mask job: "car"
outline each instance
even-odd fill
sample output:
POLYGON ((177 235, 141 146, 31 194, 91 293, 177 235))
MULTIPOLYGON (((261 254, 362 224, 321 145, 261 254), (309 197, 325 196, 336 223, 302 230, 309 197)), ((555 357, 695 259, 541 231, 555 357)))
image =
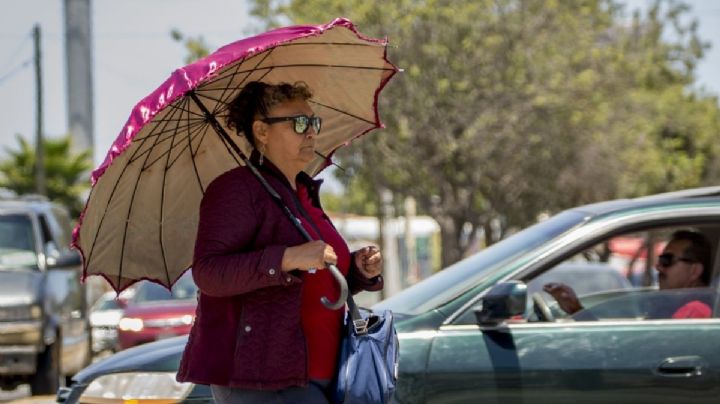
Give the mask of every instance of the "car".
POLYGON ((527 302, 530 306, 536 299, 543 299, 553 316, 562 316, 559 307, 550 294, 543 291, 543 286, 550 283, 562 283, 568 285, 578 295, 590 295, 596 293, 606 293, 612 290, 632 289, 632 283, 623 275, 621 270, 607 263, 595 262, 564 262, 536 277, 526 284, 526 295, 531 297, 527 302))
POLYGON ((118 335, 118 324, 123 316, 127 301, 131 297, 134 292, 134 288, 129 288, 119 295, 113 291, 106 292, 98 298, 91 308, 90 317, 90 323, 92 331, 92 345, 93 353, 98 354, 106 351, 115 352, 119 350, 118 335))
POLYGON ((618 289, 627 289, 632 288, 631 282, 622 274, 620 270, 606 263, 570 262, 566 262, 550 270, 535 278, 527 284, 527 294, 531 295, 534 293, 542 292, 543 285, 553 282, 559 283, 563 283, 571 287, 577 294, 584 295, 597 292, 618 289))
POLYGON ((122 317, 118 323, 118 338, 120 350, 146 343, 189 333, 195 316, 198 289, 191 276, 191 271, 186 271, 169 290, 164 286, 148 281, 143 281, 139 284, 124 310, 122 317))
MULTIPOLYGON (((720 331, 718 283, 703 289, 658 290, 651 275, 635 286, 607 284, 579 297, 585 309, 572 316, 547 308, 553 304, 539 294, 527 295, 528 286, 546 273, 564 265, 584 264, 589 276, 592 269, 612 267, 628 276, 637 264, 625 254, 608 247, 618 238, 639 238, 652 251, 675 230, 692 228, 706 235, 716 252, 711 269, 716 276, 720 265, 717 254, 720 237, 720 186, 638 198, 610 201, 567 210, 515 234, 372 306, 374 310, 393 310, 400 343, 399 375, 394 403, 516 403, 520 402, 561 403, 582 402, 715 403, 720 395, 720 331), (658 314, 690 298, 709 302, 713 308, 713 318, 693 319, 673 319, 658 314), (585 321, 577 314, 591 312, 593 319, 585 321)), ((101 390, 115 397, 138 399, 157 397, 178 402, 212 401, 208 386, 181 384, 174 380, 187 337, 181 337, 126 352, 97 363, 75 376, 73 386, 59 391, 58 401, 95 400, 101 390), (152 374, 163 381, 154 388, 139 389, 134 383, 144 374, 152 374)), ((652 273, 652 259, 646 259, 644 271, 652 273)))
POLYGON ((21 384, 29 384, 32 395, 56 393, 59 384, 91 362, 91 341, 85 285, 80 282, 81 270, 81 259, 78 253, 69 248, 72 229, 68 212, 65 208, 41 196, 13 196, 5 192, 0 203, 0 388, 11 391, 21 384))

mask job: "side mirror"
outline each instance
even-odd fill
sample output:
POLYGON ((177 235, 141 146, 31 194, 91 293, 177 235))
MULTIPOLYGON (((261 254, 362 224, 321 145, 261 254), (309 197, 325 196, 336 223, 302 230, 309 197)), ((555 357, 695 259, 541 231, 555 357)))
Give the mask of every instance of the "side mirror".
POLYGON ((526 309, 527 291, 526 285, 520 281, 510 281, 497 284, 490 289, 482 299, 482 304, 480 308, 475 310, 475 315, 478 323, 485 325, 496 325, 514 316, 524 314, 526 309))
POLYGON ((47 267, 50 269, 64 268, 71 267, 76 267, 82 265, 82 260, 80 255, 77 251, 73 250, 69 250, 58 254, 52 257, 48 257, 47 262, 47 267))

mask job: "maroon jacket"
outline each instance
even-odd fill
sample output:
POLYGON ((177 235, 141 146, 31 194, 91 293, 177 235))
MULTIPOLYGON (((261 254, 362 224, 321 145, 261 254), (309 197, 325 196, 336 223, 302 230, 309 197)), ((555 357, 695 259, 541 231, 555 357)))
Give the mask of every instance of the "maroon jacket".
MULTIPOLYGON (((304 386, 308 383, 305 340, 302 329, 300 309, 302 288, 302 271, 281 272, 281 260, 286 247, 302 244, 305 240, 258 181, 246 167, 238 167, 219 176, 207 188, 201 204, 192 275, 200 290, 197 313, 176 379, 183 381, 255 389, 278 389, 294 386, 304 386)), ((302 215, 299 201, 286 178, 266 160, 260 169, 264 177, 281 196, 288 208, 297 216, 302 215)), ((350 291, 356 293, 361 290, 381 290, 383 285, 381 276, 367 280, 355 267, 352 259, 347 278, 350 291)), ((307 184, 313 203, 319 207, 318 190, 320 183, 303 173, 297 179, 307 184)))

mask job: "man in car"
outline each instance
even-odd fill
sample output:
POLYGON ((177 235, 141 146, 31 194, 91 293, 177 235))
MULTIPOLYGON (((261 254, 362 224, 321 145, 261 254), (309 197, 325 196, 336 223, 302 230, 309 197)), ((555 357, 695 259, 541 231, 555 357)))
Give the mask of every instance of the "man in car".
MULTIPOLYGON (((710 284, 711 268, 711 247, 707 239, 700 233, 687 230, 681 230, 674 233, 662 252, 657 259, 656 270, 658 271, 659 289, 663 290, 706 287, 710 284)), ((543 290, 553 296, 561 309, 569 314, 573 314, 584 309, 572 288, 562 283, 549 283, 543 286, 543 290)), ((699 300, 691 300, 671 313, 671 318, 709 318, 712 314, 712 310, 709 305, 699 300)))

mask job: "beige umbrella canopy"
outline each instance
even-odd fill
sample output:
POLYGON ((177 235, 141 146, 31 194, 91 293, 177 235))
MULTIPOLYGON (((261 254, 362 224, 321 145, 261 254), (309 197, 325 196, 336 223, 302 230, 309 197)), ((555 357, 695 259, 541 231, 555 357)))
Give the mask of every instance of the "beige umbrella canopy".
MULTIPOLYGON (((102 275, 119 291, 142 279, 148 279, 170 287, 191 264, 198 221, 199 206, 205 189, 220 174, 244 163, 245 156, 249 156, 249 146, 242 137, 224 127, 227 105, 248 82, 258 80, 271 83, 304 81, 314 93, 310 102, 315 113, 323 118, 323 128, 316 140, 317 151, 327 156, 353 139, 382 126, 377 111, 377 99, 382 88, 398 70, 386 57, 386 41, 363 37, 347 19, 337 19, 327 25, 286 27, 235 42, 192 64, 177 70, 154 92, 137 104, 104 161, 92 174, 93 185, 85 210, 75 231, 73 244, 83 253, 84 275, 102 275), (233 135, 221 137, 222 130, 233 135), (239 143, 236 151, 230 141, 239 143), (203 114, 204 107, 213 115, 203 114)), ((311 176, 320 171, 328 162, 319 156, 305 169, 311 176)))

